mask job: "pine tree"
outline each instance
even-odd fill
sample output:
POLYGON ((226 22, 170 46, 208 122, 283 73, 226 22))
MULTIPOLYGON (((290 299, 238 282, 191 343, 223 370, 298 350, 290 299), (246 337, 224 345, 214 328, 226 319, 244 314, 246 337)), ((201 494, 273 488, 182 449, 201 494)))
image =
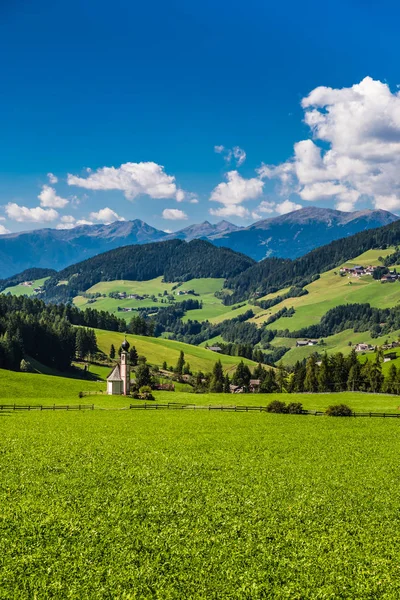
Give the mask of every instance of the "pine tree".
POLYGON ((135 346, 132 346, 129 351, 129 361, 132 367, 133 366, 137 366, 138 362, 138 354, 135 346))
POLYGON ((224 380, 223 392, 226 393, 230 393, 230 379, 228 374, 226 374, 224 380))
POLYGON ((310 392, 316 392, 318 389, 317 372, 316 361, 315 356, 311 356, 306 363, 306 371, 304 383, 304 387, 305 391, 310 392))
POLYGON ((219 359, 214 365, 213 372, 210 384, 210 391, 220 393, 223 391, 224 385, 224 376, 223 371, 222 364, 219 359))
POLYGON ((321 360, 321 364, 318 370, 318 391, 323 392, 327 392, 331 390, 331 377, 332 377, 329 363, 328 358, 325 352, 321 360))
POLYGON ((395 364, 392 363, 389 368, 388 374, 385 380, 384 385, 384 391, 391 394, 395 394, 398 393, 397 386, 397 377, 398 373, 395 364))
POLYGON ((287 381, 287 374, 282 362, 280 362, 277 369, 276 374, 276 382, 278 390, 278 391, 282 393, 282 392, 286 391, 287 381))
POLYGON ((361 369, 358 360, 350 367, 347 383, 347 390, 352 391, 358 390, 362 387, 361 369))
POLYGON ((148 365, 146 364, 140 364, 137 369, 135 378, 137 387, 140 388, 143 386, 151 386, 152 380, 150 369, 148 365))
POLYGON ((250 384, 251 374, 249 367, 245 365, 242 360, 237 367, 232 379, 233 384, 241 387, 248 388, 249 384, 250 384))
POLYGON ((111 344, 109 355, 111 359, 114 359, 116 354, 115 348, 113 344, 111 344))
POLYGON ((180 351, 180 355, 176 365, 175 372, 180 375, 182 375, 183 369, 185 363, 184 352, 182 351, 180 351))

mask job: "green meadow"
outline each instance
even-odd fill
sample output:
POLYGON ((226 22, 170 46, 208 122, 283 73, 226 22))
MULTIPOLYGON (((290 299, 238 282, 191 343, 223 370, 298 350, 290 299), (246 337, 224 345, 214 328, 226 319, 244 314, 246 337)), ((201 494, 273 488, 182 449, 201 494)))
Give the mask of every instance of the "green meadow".
POLYGON ((82 413, 50 412, 0 414, 0 489, 1 523, 0 550, 0 599, 18 598, 91 599, 232 599, 399 598, 400 590, 398 559, 398 535, 400 508, 399 423, 393 419, 340 419, 254 413, 111 411, 102 410, 82 413))
POLYGON ((21 284, 14 286, 6 288, 0 293, 5 294, 11 293, 9 294, 13 295, 18 295, 18 296, 22 295, 31 296, 36 295, 36 293, 33 289, 43 286, 45 282, 50 277, 47 277, 32 281, 32 286, 25 286, 21 284))
MULTIPOLYGON (((359 343, 366 343, 379 346, 387 342, 398 341, 400 335, 400 331, 394 331, 387 335, 374 338, 373 339, 369 331, 363 332, 354 332, 354 330, 346 330, 337 334, 323 338, 324 344, 314 346, 296 347, 296 338, 283 338, 279 337, 272 339, 271 345, 278 347, 283 346, 291 348, 282 358, 282 363, 286 365, 294 365, 299 359, 300 361, 316 352, 321 353, 325 352, 329 353, 342 352, 345 356, 351 352, 352 346, 359 343)), ((397 349, 398 354, 400 355, 400 349, 397 349)), ((382 366, 386 367, 387 363, 382 366)))
MULTIPOLYGON (((217 354, 202 347, 187 344, 163 338, 154 338, 128 334, 127 339, 130 344, 135 346, 139 354, 146 356, 148 360, 151 364, 161 366, 165 360, 169 366, 175 366, 180 354, 180 350, 184 352, 186 361, 189 362, 194 373, 200 371, 207 372, 211 371, 216 361, 220 359, 225 371, 231 373, 242 359, 240 357, 217 354)), ((99 348, 108 355, 112 343, 117 349, 121 344, 124 338, 123 334, 119 333, 96 329, 95 331, 99 348)), ((247 359, 242 360, 251 367, 255 367, 256 363, 247 359)))
MULTIPOLYGON (((322 274, 318 280, 305 287, 309 294, 300 297, 287 299, 267 310, 262 311, 251 320, 259 325, 263 324, 270 316, 275 314, 284 307, 295 309, 295 314, 291 317, 282 317, 268 326, 272 329, 295 331, 304 327, 318 323, 324 314, 329 310, 340 304, 355 303, 369 303, 373 306, 381 308, 394 307, 400 300, 400 282, 383 284, 369 276, 360 278, 350 277, 341 277, 339 273, 340 266, 332 270, 322 274)), ((378 257, 391 253, 394 249, 386 250, 371 250, 341 266, 368 265, 379 265, 378 257)), ((288 290, 282 290, 264 298, 269 299, 288 290)))

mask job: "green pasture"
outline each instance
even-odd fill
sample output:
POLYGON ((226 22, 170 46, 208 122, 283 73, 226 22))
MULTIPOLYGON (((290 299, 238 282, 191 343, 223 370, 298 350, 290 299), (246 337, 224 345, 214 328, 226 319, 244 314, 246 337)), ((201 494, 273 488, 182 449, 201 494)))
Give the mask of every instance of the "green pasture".
MULTIPOLYGON (((240 357, 223 355, 217 354, 204 348, 162 338, 153 338, 145 336, 138 336, 128 334, 127 338, 130 344, 135 346, 139 354, 146 356, 149 363, 160 366, 166 361, 169 366, 175 366, 179 357, 180 351, 184 351, 186 361, 190 363, 191 369, 195 372, 201 371, 206 372, 211 371, 216 361, 220 359, 225 371, 232 374, 238 364, 242 359, 240 357)), ((119 333, 96 329, 95 331, 99 348, 108 355, 112 343, 117 349, 121 344, 125 336, 119 333)), ((247 359, 243 359, 245 363, 254 368, 257 364, 247 359)))
POLYGON ((400 335, 400 331, 395 331, 387 335, 375 338, 372 337, 369 331, 363 332, 354 332, 354 330, 346 330, 337 334, 324 338, 324 345, 309 346, 303 347, 295 347, 296 339, 292 338, 276 338, 272 340, 271 344, 278 347, 283 346, 292 348, 281 358, 284 365, 293 365, 299 360, 307 358, 315 352, 322 353, 326 352, 329 354, 338 352, 342 352, 344 355, 348 355, 351 351, 353 345, 360 343, 366 343, 379 346, 387 342, 397 341, 400 335))
POLYGON ((6 288, 0 293, 5 294, 9 294, 19 296, 23 295, 28 296, 32 296, 36 295, 36 291, 35 293, 33 289, 43 286, 45 282, 50 277, 46 277, 33 281, 32 282, 32 286, 28 287, 21 284, 14 286, 6 288))
POLYGON ((125 292, 129 294, 134 293, 140 295, 156 296, 156 302, 149 297, 143 300, 127 299, 97 298, 94 303, 82 296, 74 297, 74 304, 80 308, 90 307, 99 310, 104 310, 129 320, 132 316, 132 312, 126 313, 118 312, 118 307, 130 308, 134 309, 172 305, 167 296, 159 297, 159 294, 167 293, 174 296, 175 302, 180 302, 191 298, 201 300, 204 308, 188 312, 187 318, 205 320, 220 315, 230 309, 224 306, 221 300, 214 296, 215 292, 221 291, 225 279, 215 278, 193 279, 183 283, 176 287, 178 283, 167 283, 163 281, 162 276, 149 281, 137 281, 119 280, 107 282, 101 282, 88 289, 86 293, 99 293, 107 295, 112 292, 125 292), (177 293, 194 289, 196 296, 177 293), (162 298, 164 302, 160 303, 162 298))
POLYGON ((253 413, 106 411, 80 413, 16 413, 0 415, 0 495, 1 517, 0 556, 0 599, 20 598, 91 599, 232 599, 399 598, 400 590, 398 559, 398 531, 400 524, 399 422, 393 419, 342 419, 253 413))
MULTIPOLYGON (((270 316, 275 314, 284 307, 295 309, 295 314, 291 317, 282 317, 267 327, 273 329, 295 331, 304 327, 318 323, 327 311, 341 304, 354 303, 367 303, 380 308, 392 307, 398 304, 400 300, 400 282, 383 284, 379 281, 374 280, 370 275, 358 279, 350 276, 340 277, 339 267, 321 275, 319 279, 304 288, 309 292, 304 296, 287 299, 267 310, 261 312, 250 320, 259 325, 263 324, 270 316)), ((378 256, 383 256, 394 250, 369 250, 344 266, 378 264, 378 256)))

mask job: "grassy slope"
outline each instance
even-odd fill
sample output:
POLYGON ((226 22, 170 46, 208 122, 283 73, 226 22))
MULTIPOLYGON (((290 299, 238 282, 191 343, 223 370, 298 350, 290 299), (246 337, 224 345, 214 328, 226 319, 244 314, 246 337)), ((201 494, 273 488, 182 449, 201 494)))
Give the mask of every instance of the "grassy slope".
POLYGON ((11 295, 15 295, 19 296, 22 295, 31 296, 36 295, 33 288, 41 287, 44 283, 50 277, 46 277, 33 281, 33 286, 29 287, 22 285, 22 284, 10 287, 4 289, 1 293, 4 294, 10 293, 11 295))
POLYGON ((120 280, 99 283, 87 290, 88 293, 96 293, 107 294, 111 292, 121 292, 153 295, 157 296, 157 303, 149 298, 142 300, 135 300, 131 299, 119 300, 111 298, 99 298, 93 303, 88 304, 88 300, 82 296, 74 297, 74 304, 82 309, 89 306, 98 310, 104 310, 130 320, 132 313, 118 313, 117 306, 134 308, 158 306, 167 306, 171 303, 164 298, 166 302, 161 305, 158 294, 166 291, 174 296, 176 303, 191 298, 201 300, 203 304, 203 308, 190 311, 183 317, 183 321, 192 320, 204 321, 208 319, 211 323, 216 323, 239 316, 251 308, 256 313, 261 312, 259 308, 246 304, 237 308, 224 305, 221 300, 215 297, 215 292, 222 290, 224 279, 216 278, 192 279, 184 283, 174 290, 171 290, 177 283, 164 283, 161 277, 148 281, 126 281, 120 280), (193 289, 199 296, 177 295, 178 291, 192 290, 193 289))
POLYGON ((165 302, 161 304, 158 294, 166 292, 173 295, 177 303, 189 298, 201 300, 204 308, 191 312, 189 318, 200 318, 204 320, 210 317, 217 316, 226 310, 221 301, 214 296, 214 292, 222 290, 224 280, 216 278, 193 279, 183 283, 177 289, 171 290, 177 283, 164 283, 160 277, 149 281, 122 281, 100 282, 86 291, 90 293, 98 293, 107 294, 111 292, 117 292, 136 293, 140 295, 156 295, 157 302, 149 298, 142 300, 127 299, 99 298, 94 303, 88 304, 88 299, 78 295, 74 300, 74 304, 82 308, 89 306, 98 310, 105 310, 113 314, 127 318, 131 318, 131 313, 118 313, 117 306, 133 308, 159 306, 167 306, 171 304, 166 297, 162 297, 165 302), (177 295, 177 291, 194 290, 199 296, 185 295, 177 295))
POLYGON ((262 414, 180 413, 111 412, 102 411, 86 413, 26 413, 0 417, 2 535, 0 539, 0 599, 17 598, 155 598, 160 599, 255 598, 398 598, 400 594, 398 571, 398 531, 400 524, 400 441, 397 422, 383 419, 335 419, 262 414))
MULTIPOLYGON (((323 315, 329 310, 340 304, 353 303, 369 303, 373 306, 384 308, 395 306, 400 300, 400 284, 396 282, 392 284, 382 284, 371 277, 364 277, 359 279, 339 276, 339 268, 321 274, 320 279, 306 286, 308 294, 298 298, 290 298, 259 314, 252 321, 259 325, 266 321, 268 317, 277 312, 284 307, 294 307, 295 313, 291 318, 280 318, 268 327, 274 329, 286 329, 294 331, 312 324, 318 323, 323 315)), ((371 250, 356 258, 350 263, 346 263, 346 267, 352 264, 366 265, 378 263, 378 256, 389 254, 393 249, 389 250, 371 250)))
MULTIPOLYGON (((128 335, 127 338, 131 345, 135 345, 137 350, 140 355, 145 355, 150 363, 161 366, 165 360, 170 365, 174 366, 179 358, 179 354, 181 350, 185 353, 185 358, 194 372, 199 371, 211 371, 216 361, 220 359, 223 365, 224 370, 231 373, 241 359, 237 357, 216 354, 207 349, 167 339, 128 335)), ((123 334, 101 330, 95 330, 99 347, 103 351, 108 354, 112 343, 117 348, 123 340, 123 334)), ((245 363, 255 367, 255 363, 246 359, 243 359, 245 363)))
POLYGON ((399 337, 400 331, 395 331, 388 335, 376 338, 372 338, 369 332, 358 332, 356 333, 352 330, 346 330, 337 334, 324 338, 325 345, 310 346, 297 348, 295 346, 296 340, 293 338, 276 338, 272 341, 272 345, 277 346, 284 346, 292 348, 286 353, 282 359, 283 364, 290 365, 294 364, 297 360, 301 360, 308 357, 316 351, 320 353, 326 351, 328 354, 332 352, 341 352, 345 355, 349 354, 352 347, 348 345, 350 341, 353 345, 359 343, 369 343, 372 345, 380 345, 384 344, 386 340, 391 341, 396 341, 399 337))

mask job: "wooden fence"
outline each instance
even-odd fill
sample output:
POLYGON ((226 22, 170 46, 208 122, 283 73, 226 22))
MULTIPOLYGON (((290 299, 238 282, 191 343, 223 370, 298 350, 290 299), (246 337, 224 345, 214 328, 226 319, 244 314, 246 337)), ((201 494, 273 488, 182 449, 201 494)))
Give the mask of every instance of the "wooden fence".
POLYGON ((69 411, 74 410, 94 410, 94 404, 90 405, 33 405, 2 404, 0 404, 0 411, 29 411, 36 410, 41 411, 46 410, 50 410, 54 411, 59 410, 65 410, 69 411))
MULTIPOLYGON (((250 406, 208 405, 185 404, 177 403, 160 404, 152 403, 150 404, 147 403, 143 404, 130 404, 130 409, 143 410, 188 410, 211 411, 244 412, 268 412, 266 406, 250 406)), ((400 413, 391 413, 369 412, 359 413, 353 412, 351 416, 354 417, 375 417, 400 418, 400 413)), ((303 415, 326 416, 326 413, 322 411, 310 410, 305 410, 303 409, 301 413, 296 413, 303 415)))

